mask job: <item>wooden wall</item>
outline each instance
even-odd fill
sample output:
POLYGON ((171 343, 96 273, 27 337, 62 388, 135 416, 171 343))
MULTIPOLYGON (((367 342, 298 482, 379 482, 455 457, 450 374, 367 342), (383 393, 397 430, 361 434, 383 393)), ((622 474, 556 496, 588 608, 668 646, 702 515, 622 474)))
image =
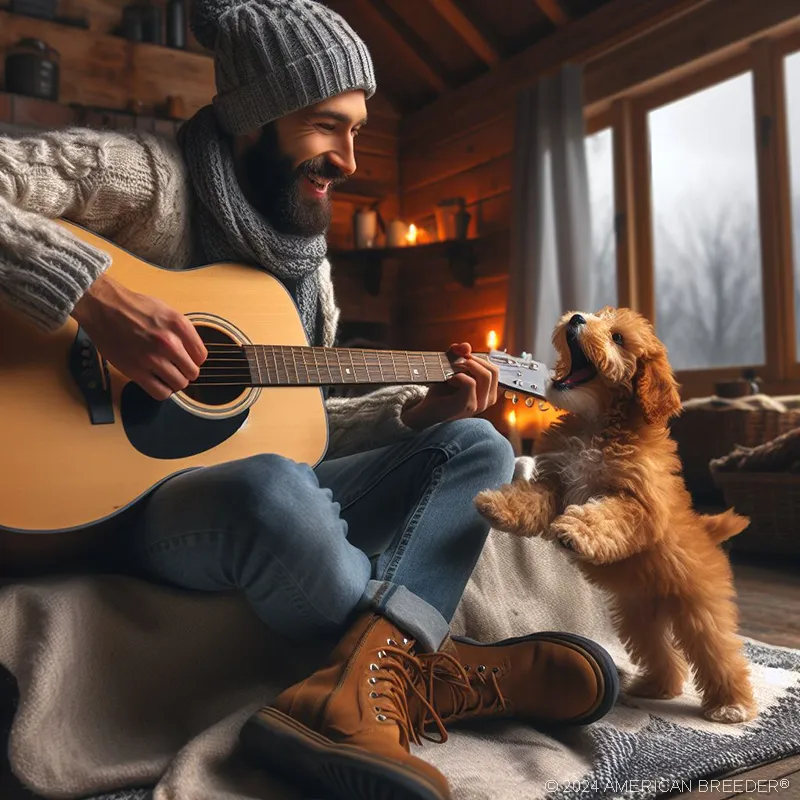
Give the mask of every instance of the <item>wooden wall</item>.
POLYGON ((487 332, 493 329, 502 336, 507 290, 507 274, 509 266, 512 175, 513 119, 511 108, 500 116, 487 121, 480 118, 473 129, 454 129, 443 124, 436 136, 426 141, 401 140, 400 169, 401 216, 408 221, 435 232, 434 209, 439 201, 453 197, 463 197, 471 217, 469 236, 490 240, 491 246, 478 245, 478 261, 474 288, 464 288, 457 283, 449 272, 446 260, 421 258, 414 268, 405 272, 401 296, 406 335, 421 347, 447 346, 451 341, 470 341, 477 347, 485 347, 487 332), (431 301, 435 295, 440 302, 431 301))

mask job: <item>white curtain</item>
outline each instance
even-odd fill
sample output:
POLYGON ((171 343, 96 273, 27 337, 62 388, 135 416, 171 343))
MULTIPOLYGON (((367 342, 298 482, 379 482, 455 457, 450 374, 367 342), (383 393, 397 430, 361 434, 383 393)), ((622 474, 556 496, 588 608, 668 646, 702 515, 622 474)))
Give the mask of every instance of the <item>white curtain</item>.
POLYGON ((559 317, 568 310, 590 310, 592 291, 591 251, 592 243, 588 178, 584 140, 585 134, 583 107, 582 67, 568 64, 558 73, 519 93, 516 106, 510 275, 505 336, 507 351, 517 355, 524 351, 549 364, 553 363, 554 353, 550 342, 553 328, 559 317))

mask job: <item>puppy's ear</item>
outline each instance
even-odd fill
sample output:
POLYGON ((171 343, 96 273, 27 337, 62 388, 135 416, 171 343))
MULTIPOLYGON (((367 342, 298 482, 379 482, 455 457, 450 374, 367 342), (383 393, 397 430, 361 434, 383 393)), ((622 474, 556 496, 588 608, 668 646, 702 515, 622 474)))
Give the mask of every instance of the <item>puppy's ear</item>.
POLYGON ((645 356, 640 359, 637 375, 636 390, 637 399, 641 407, 646 421, 650 424, 664 424, 672 417, 678 414, 681 409, 681 401, 677 384, 665 352, 661 351, 653 355, 645 356))

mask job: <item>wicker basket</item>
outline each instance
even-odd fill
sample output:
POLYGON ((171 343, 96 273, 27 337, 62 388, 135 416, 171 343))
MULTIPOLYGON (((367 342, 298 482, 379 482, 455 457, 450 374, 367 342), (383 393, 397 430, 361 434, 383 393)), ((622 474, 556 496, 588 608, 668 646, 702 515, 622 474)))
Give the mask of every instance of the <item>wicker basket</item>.
POLYGON ((726 505, 733 507, 737 512, 750 518, 752 523, 745 531, 732 539, 730 545, 731 550, 777 555, 800 556, 800 474, 781 472, 714 471, 712 475, 715 483, 722 491, 726 505))
POLYGON ((723 501, 722 493, 712 477, 709 467, 710 460, 724 456, 737 446, 754 447, 763 444, 788 431, 800 426, 800 397, 768 397, 757 395, 752 397, 729 401, 713 398, 687 403, 682 414, 671 422, 671 434, 677 443, 687 487, 695 497, 711 503, 723 501))

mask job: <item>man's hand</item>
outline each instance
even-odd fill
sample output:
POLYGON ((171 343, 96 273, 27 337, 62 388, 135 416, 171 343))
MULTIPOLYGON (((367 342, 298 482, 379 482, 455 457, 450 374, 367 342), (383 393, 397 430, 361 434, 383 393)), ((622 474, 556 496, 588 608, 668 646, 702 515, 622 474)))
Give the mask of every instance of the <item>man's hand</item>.
POLYGON ((482 412, 497 401, 497 392, 499 371, 497 366, 472 356, 471 346, 467 343, 453 344, 448 353, 456 373, 447 382, 432 385, 424 399, 401 413, 401 419, 407 426, 419 430, 444 421, 474 416, 482 412))
POLYGON ((73 309, 72 316, 87 333, 102 356, 128 378, 136 383, 157 400, 167 399, 172 393, 183 389, 199 376, 199 367, 207 357, 207 351, 197 331, 187 318, 157 299, 131 291, 107 276, 101 276, 92 285, 73 309))

